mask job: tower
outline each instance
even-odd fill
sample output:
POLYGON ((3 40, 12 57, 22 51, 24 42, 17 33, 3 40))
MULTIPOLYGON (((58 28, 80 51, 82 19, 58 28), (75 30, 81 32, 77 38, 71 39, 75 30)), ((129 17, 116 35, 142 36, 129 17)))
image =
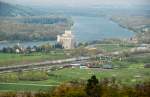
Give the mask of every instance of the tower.
POLYGON ((71 30, 66 30, 64 34, 60 35, 57 36, 57 42, 61 44, 62 44, 63 48, 66 49, 73 49, 75 44, 74 37, 72 34, 71 30))

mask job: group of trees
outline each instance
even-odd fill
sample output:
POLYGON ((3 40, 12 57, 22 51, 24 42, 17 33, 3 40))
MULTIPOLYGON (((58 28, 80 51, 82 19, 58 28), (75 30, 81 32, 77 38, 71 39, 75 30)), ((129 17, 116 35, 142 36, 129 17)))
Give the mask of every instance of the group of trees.
POLYGON ((118 16, 114 16, 110 19, 116 22, 121 26, 125 28, 129 29, 137 33, 136 35, 139 43, 148 43, 146 44, 150 43, 150 28, 149 23, 150 25, 150 21, 149 17, 143 16, 135 16, 127 15, 125 16, 122 15, 118 16))
POLYGON ((36 41, 55 40, 57 35, 61 33, 63 33, 64 30, 70 28, 73 24, 72 20, 68 18, 64 17, 52 16, 47 17, 37 16, 39 17, 33 16, 29 16, 31 17, 0 17, 0 41, 7 40, 11 40, 30 41, 36 40, 36 41))
POLYGON ((101 50, 94 49, 90 49, 83 47, 80 47, 73 49, 71 53, 72 56, 86 56, 89 55, 87 56, 94 55, 95 55, 101 52, 101 50))
POLYGON ((92 76, 87 82, 86 84, 77 83, 67 84, 61 86, 57 88, 56 89, 52 95, 51 97, 149 97, 150 91, 150 82, 137 84, 134 86, 129 86, 118 84, 120 83, 116 81, 115 78, 108 79, 106 78, 100 81, 95 77, 97 76, 92 76))
POLYGON ((10 73, 0 74, 0 82, 16 82, 20 80, 21 81, 36 81, 47 80, 48 78, 48 73, 44 71, 29 71, 23 72, 25 71, 19 71, 21 72, 14 73, 10 73))
POLYGON ((48 52, 52 50, 53 49, 62 49, 63 48, 61 44, 57 43, 53 45, 52 45, 48 43, 46 44, 45 44, 38 46, 32 46, 24 47, 17 45, 12 46, 14 47, 3 47, 0 51, 0 52, 7 53, 18 53, 16 50, 19 50, 19 53, 24 53, 26 54, 34 52, 48 52))
POLYGON ((108 79, 106 78, 100 81, 95 77, 97 76, 92 76, 87 82, 87 83, 81 81, 81 82, 76 81, 72 81, 68 83, 63 84, 58 87, 50 92, 39 92, 35 93, 29 92, 25 93, 1 93, 0 96, 7 97, 18 97, 17 95, 19 94, 19 97, 53 97, 149 97, 150 93, 150 82, 142 83, 137 84, 132 86, 128 86, 119 84, 115 79, 115 78, 108 79))
POLYGON ((44 71, 31 71, 27 72, 22 72, 19 74, 18 75, 19 80, 21 80, 26 81, 24 80, 31 81, 36 81, 47 80, 48 78, 48 73, 44 71))
POLYGON ((78 45, 76 46, 81 47, 85 47, 89 45, 100 44, 120 44, 124 42, 120 39, 105 39, 103 40, 95 40, 87 42, 82 42, 78 43, 78 45))
POLYGON ((32 41, 34 40, 39 41, 54 40, 55 40, 57 35, 61 33, 63 33, 63 32, 66 28, 66 26, 64 25, 59 24, 51 25, 37 24, 39 25, 31 24, 20 24, 8 22, 9 23, 5 22, 7 23, 3 22, 5 23, 0 23, 0 29, 1 35, 0 33, 0 38, 1 42, 3 40, 11 40, 15 41, 13 40, 28 41, 32 41))

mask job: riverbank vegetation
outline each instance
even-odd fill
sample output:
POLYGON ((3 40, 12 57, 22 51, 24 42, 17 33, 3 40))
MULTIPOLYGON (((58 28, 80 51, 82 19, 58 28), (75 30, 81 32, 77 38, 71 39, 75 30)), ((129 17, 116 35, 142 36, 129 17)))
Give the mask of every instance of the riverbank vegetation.
POLYGON ((71 19, 67 17, 57 16, 28 16, 28 17, 23 16, 21 17, 0 17, 0 41, 7 40, 13 41, 17 40, 22 41, 42 41, 51 40, 55 40, 57 35, 63 33, 64 30, 70 28, 73 24, 72 20, 71 19))
POLYGON ((130 30, 136 32, 136 34, 134 38, 137 38, 138 42, 141 43, 150 43, 150 25, 149 27, 150 23, 150 19, 149 16, 135 15, 124 15, 126 16, 120 15, 115 15, 111 17, 111 20, 115 21, 117 23, 121 26, 130 30))

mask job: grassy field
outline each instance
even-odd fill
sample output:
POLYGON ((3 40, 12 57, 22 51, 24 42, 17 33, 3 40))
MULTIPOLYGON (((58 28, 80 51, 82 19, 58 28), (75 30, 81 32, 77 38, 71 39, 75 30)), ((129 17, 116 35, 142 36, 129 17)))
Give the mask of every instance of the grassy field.
POLYGON ((29 63, 36 62, 40 62, 46 60, 53 60, 62 59, 66 58, 66 55, 62 52, 64 51, 59 51, 56 53, 50 53, 52 52, 46 53, 42 53, 38 52, 29 54, 28 55, 22 54, 13 54, 9 53, 11 54, 4 53, 0 53, 0 66, 4 66, 17 65, 29 63))
POLYGON ((0 91, 2 92, 13 91, 11 90, 16 91, 41 91, 39 90, 46 91, 52 89, 52 87, 50 86, 44 86, 40 85, 42 86, 38 85, 37 86, 35 85, 27 85, 21 84, 23 85, 19 84, 9 84, 5 83, 7 84, 0 84, 0 91))
MULTIPOLYGON (((7 53, 0 53, 0 67, 4 66, 17 65, 26 64, 28 63, 39 62, 47 60, 54 60, 67 58, 67 57, 64 50, 54 50, 52 51, 47 53, 41 52, 37 52, 29 54, 23 54, 7 53)), ((133 48, 129 46, 125 46, 114 44, 97 44, 95 47, 101 50, 103 50, 107 52, 117 51, 126 50, 131 48, 133 48)), ((80 55, 80 52, 76 52, 79 53, 80 55)))
POLYGON ((116 79, 124 83, 125 82, 127 84, 129 84, 133 82, 134 83, 133 79, 134 80, 137 81, 148 80, 150 77, 149 78, 150 73, 150 69, 143 69, 145 68, 141 69, 143 68, 139 69, 133 69, 133 68, 115 70, 106 70, 92 69, 83 70, 85 69, 79 69, 75 68, 77 69, 66 69, 55 72, 54 74, 65 77, 65 78, 69 78, 66 80, 70 80, 68 79, 72 80, 76 79, 87 80, 90 76, 94 75, 98 76, 96 77, 100 79, 105 78, 116 77, 116 79), (136 76, 139 76, 138 80, 137 78, 136 80, 136 76))
POLYGON ((134 47, 122 45, 114 44, 98 44, 94 46, 97 47, 95 48, 102 50, 107 51, 105 52, 109 52, 118 51, 127 50, 134 47))
MULTIPOLYGON (((48 72, 48 78, 45 80, 37 81, 33 81, 17 80, 13 82, 9 81, 3 83, 1 80, 0 87, 0 91, 36 91, 43 90, 43 91, 51 89, 57 85, 70 81, 81 80, 87 81, 85 80, 89 79, 92 75, 96 75, 98 79, 109 78, 115 77, 117 81, 123 83, 123 84, 127 84, 129 85, 137 83, 137 82, 150 81, 150 69, 148 68, 144 68, 144 63, 149 63, 149 54, 143 54, 143 57, 140 53, 140 55, 133 55, 126 59, 131 59, 129 60, 113 62, 111 63, 115 63, 112 65, 117 65, 121 67, 120 69, 112 69, 108 70, 100 69, 81 69, 77 67, 78 68, 67 68, 59 70, 53 71, 48 72), (136 60, 141 60, 137 62, 136 60)), ((4 66, 18 64, 34 62, 37 62, 45 60, 51 60, 62 59, 67 57, 64 52, 64 51, 60 50, 62 51, 58 51, 55 53, 33 53, 28 55, 20 54, 8 54, 0 53, 0 66, 4 66)), ((112 51, 121 50, 125 50, 130 48, 132 47, 124 47, 116 45, 98 45, 100 48, 110 52, 112 51)))
POLYGON ((49 72, 49 76, 48 80, 38 81, 18 81, 14 84, 8 83, 0 83, 0 91, 12 90, 17 91, 15 90, 24 91, 30 91, 30 90, 34 91, 45 90, 43 91, 50 89, 55 86, 68 81, 81 80, 86 80, 92 76, 92 75, 96 75, 98 79, 107 78, 115 77, 117 80, 118 81, 124 84, 134 84, 138 82, 149 81, 150 79, 150 69, 142 68, 134 68, 136 67, 135 64, 132 68, 132 66, 128 68, 120 69, 107 70, 97 69, 88 69, 72 68, 60 69, 62 70, 53 71, 49 72), (50 86, 53 85, 55 85, 54 86, 50 86))

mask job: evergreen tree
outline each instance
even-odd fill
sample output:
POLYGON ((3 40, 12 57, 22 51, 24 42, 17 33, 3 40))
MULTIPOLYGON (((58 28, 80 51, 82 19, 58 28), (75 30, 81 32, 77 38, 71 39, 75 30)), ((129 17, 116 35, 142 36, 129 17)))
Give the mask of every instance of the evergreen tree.
POLYGON ((85 89, 88 96, 91 97, 101 97, 100 91, 100 87, 98 86, 99 82, 95 75, 94 75, 88 80, 87 84, 86 89, 85 89))

